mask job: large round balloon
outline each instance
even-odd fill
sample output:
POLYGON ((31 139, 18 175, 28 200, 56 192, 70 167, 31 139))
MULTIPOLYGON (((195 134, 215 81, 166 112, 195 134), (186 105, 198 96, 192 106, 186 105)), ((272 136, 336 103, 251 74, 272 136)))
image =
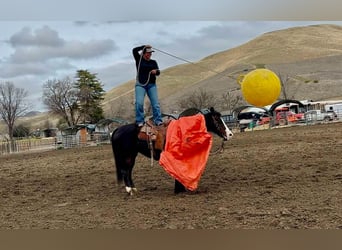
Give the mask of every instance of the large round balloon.
POLYGON ((281 89, 281 85, 280 80, 276 74, 272 71, 267 69, 255 69, 244 76, 242 80, 240 81, 242 93, 244 98, 248 103, 257 107, 262 107, 274 103, 278 98, 280 94, 281 89))

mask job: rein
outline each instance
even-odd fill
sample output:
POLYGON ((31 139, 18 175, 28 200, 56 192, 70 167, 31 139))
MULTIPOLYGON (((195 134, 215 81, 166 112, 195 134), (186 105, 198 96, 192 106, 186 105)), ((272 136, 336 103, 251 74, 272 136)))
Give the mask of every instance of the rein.
POLYGON ((146 134, 147 138, 148 147, 149 147, 151 155, 150 160, 151 158, 151 167, 153 167, 153 155, 154 151, 153 146, 152 136, 152 132, 148 132, 146 128, 146 131, 143 132, 146 134))
POLYGON ((151 167, 153 167, 153 161, 154 163, 153 154, 153 145, 151 137, 151 135, 148 135, 148 143, 150 148, 151 154, 151 158, 150 156, 151 162, 151 167))
MULTIPOLYGON (((211 151, 209 155, 214 155, 219 153, 223 153, 224 149, 224 140, 223 138, 220 146, 216 151, 212 152, 211 151)), ((217 130, 220 131, 218 124, 218 123, 212 116, 213 122, 217 130)))
POLYGON ((219 153, 223 153, 224 149, 224 140, 222 140, 220 147, 215 151, 214 152, 210 152, 209 155, 215 155, 219 153))
MULTIPOLYGON (((224 139, 222 139, 222 141, 220 145, 217 150, 213 151, 215 152, 210 152, 209 155, 214 155, 219 153, 223 153, 224 149, 224 139)), ((220 130, 217 120, 213 117, 212 116, 213 123, 218 131, 220 131, 220 130)), ((203 115, 209 111, 206 109, 204 110, 200 110, 200 111, 203 115)))

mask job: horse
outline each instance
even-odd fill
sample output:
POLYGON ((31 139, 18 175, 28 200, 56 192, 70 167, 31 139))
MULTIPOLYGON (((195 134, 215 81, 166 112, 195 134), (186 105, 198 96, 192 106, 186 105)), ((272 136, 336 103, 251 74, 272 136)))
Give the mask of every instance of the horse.
MULTIPOLYGON (((131 195, 135 192, 137 192, 132 178, 132 174, 136 158, 139 153, 149 158, 159 161, 162 150, 156 149, 151 150, 151 142, 139 139, 138 136, 140 129, 135 123, 130 123, 119 127, 114 130, 111 137, 111 142, 116 170, 116 175, 118 184, 122 184, 124 181, 126 192, 131 195)), ((212 108, 200 110, 193 108, 184 111, 177 117, 172 116, 174 119, 178 119, 183 116, 191 116, 199 113, 204 115, 207 131, 215 134, 222 138, 226 141, 231 138, 233 134, 221 117, 221 113, 212 108)), ((175 179, 174 194, 186 192, 186 188, 181 183, 175 179)))

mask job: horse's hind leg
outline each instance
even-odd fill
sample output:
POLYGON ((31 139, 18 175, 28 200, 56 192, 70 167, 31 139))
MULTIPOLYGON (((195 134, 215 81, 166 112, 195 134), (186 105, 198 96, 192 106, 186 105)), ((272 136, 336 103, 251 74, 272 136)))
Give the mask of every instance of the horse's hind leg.
POLYGON ((125 170, 124 169, 124 174, 123 174, 125 185, 126 192, 130 195, 133 195, 134 192, 137 192, 137 188, 136 190, 134 183, 132 179, 132 176, 133 166, 132 166, 125 170))
POLYGON ((123 173, 122 169, 123 170, 125 165, 123 160, 117 155, 120 155, 113 150, 114 154, 115 165, 116 171, 117 183, 118 185, 122 184, 124 177, 123 173))
POLYGON ((118 154, 114 154, 115 156, 116 175, 117 177, 118 185, 122 184, 122 182, 124 182, 125 188, 127 193, 132 194, 137 191, 134 185, 132 178, 132 173, 135 161, 135 157, 133 156, 122 157, 122 155, 118 154))
POLYGON ((135 163, 135 157, 131 157, 133 156, 126 158, 125 162, 124 167, 121 168, 121 174, 123 178, 125 185, 126 192, 131 195, 133 195, 134 192, 137 192, 137 190, 134 185, 134 183, 132 177, 133 168, 135 163))

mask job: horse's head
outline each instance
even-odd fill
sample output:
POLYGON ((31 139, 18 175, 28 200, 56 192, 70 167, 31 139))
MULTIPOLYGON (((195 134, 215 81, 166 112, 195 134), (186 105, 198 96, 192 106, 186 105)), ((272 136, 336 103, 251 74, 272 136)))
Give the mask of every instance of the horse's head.
POLYGON ((233 135, 232 131, 230 130, 223 120, 221 116, 221 114, 212 107, 211 108, 206 111, 208 112, 203 112, 205 117, 207 130, 216 134, 221 137, 225 140, 229 140, 233 135))

